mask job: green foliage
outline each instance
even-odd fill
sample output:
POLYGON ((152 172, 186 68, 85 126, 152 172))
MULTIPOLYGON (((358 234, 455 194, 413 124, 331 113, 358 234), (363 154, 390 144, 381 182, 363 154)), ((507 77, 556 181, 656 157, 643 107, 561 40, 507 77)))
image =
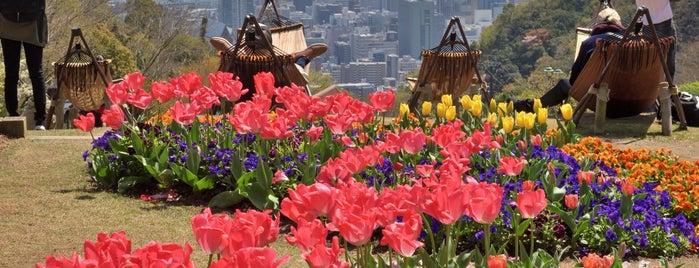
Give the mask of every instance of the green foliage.
POLYGON ((130 49, 122 44, 112 32, 108 30, 104 24, 98 24, 94 27, 89 29, 85 32, 86 38, 91 45, 92 43, 91 50, 96 55, 103 55, 105 59, 111 59, 112 61, 110 68, 112 78, 114 79, 123 77, 125 74, 133 72, 137 70, 134 57, 130 49))

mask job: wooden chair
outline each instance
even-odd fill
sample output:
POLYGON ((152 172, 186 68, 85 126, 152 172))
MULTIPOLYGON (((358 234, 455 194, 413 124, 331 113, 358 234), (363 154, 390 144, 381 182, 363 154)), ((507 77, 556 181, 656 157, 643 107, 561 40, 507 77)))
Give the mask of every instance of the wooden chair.
POLYGON ((434 48, 421 51, 422 61, 418 75, 411 87, 412 94, 408 104, 411 111, 415 111, 421 96, 425 93, 430 93, 429 101, 436 102, 440 100, 442 95, 447 94, 451 94, 455 101, 474 84, 478 84, 480 91, 487 101, 489 97, 487 89, 487 85, 482 79, 477 67, 478 60, 483 53, 479 50, 472 50, 469 45, 458 17, 452 17, 450 22, 438 46, 434 48), (455 31, 458 26, 459 36, 455 31))
POLYGON ((58 93, 51 97, 51 106, 45 124, 47 128, 50 128, 53 115, 55 114, 56 118, 56 128, 62 128, 64 119, 63 107, 66 99, 70 100, 73 106, 80 110, 87 111, 98 110, 105 102, 105 91, 112 81, 109 69, 111 60, 107 59, 103 59, 93 54, 84 38, 80 28, 73 28, 71 31, 71 37, 66 55, 59 60, 53 63, 57 82, 58 93))
MULTIPOLYGON (((673 82, 667 67, 666 58, 669 46, 674 41, 674 37, 666 37, 658 38, 654 28, 647 8, 641 6, 632 20, 639 23, 629 25, 620 41, 612 40, 598 39, 596 48, 569 92, 571 96, 579 102, 574 111, 573 122, 578 123, 585 110, 589 109, 595 111, 595 134, 603 133, 604 122, 606 117, 614 118, 632 116, 647 111, 656 100, 660 100, 662 113, 662 131, 664 135, 671 135, 670 97, 677 107, 681 107, 677 93, 677 87, 673 82), (642 24, 638 21, 641 17, 645 18, 649 25, 649 33, 641 32, 642 24)), ((683 110, 679 109, 680 129, 686 129, 686 122, 683 110)))

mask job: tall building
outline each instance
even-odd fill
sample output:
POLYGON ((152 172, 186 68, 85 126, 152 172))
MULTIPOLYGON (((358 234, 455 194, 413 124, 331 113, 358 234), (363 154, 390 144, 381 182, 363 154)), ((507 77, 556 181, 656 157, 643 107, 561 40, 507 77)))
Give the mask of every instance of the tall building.
POLYGON ((349 62, 351 63, 341 66, 341 83, 369 83, 375 85, 381 85, 384 83, 384 79, 386 72, 386 62, 349 62))
POLYGON ((255 15, 259 12, 259 7, 256 6, 254 0, 219 0, 218 10, 219 12, 219 20, 226 25, 230 26, 236 29, 240 28, 244 21, 246 15, 251 13, 255 15))
POLYGON ((432 40, 433 34, 433 23, 434 5, 432 1, 418 0, 402 0, 398 10, 399 45, 399 55, 409 55, 415 58, 419 57, 422 49, 430 48, 436 41, 432 40))

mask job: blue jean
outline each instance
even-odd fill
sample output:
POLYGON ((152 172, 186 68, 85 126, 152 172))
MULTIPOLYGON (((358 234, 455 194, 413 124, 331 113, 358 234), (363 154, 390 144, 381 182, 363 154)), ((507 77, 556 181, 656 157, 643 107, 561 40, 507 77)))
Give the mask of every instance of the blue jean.
POLYGON ((0 39, 3 53, 5 68, 4 94, 6 107, 10 116, 18 116, 18 95, 17 91, 19 78, 20 58, 21 48, 24 47, 26 61, 29 74, 32 85, 33 95, 33 99, 36 111, 34 117, 36 124, 43 125, 46 115, 46 88, 42 69, 43 47, 38 46, 31 44, 2 38, 0 39))
MULTIPOLYGON (((654 24, 654 27, 659 37, 670 36, 677 38, 676 34, 676 30, 672 21, 672 19, 663 22, 654 24)), ((676 56, 675 50, 677 39, 670 45, 667 57, 667 66, 671 76, 674 78, 675 70, 675 60, 676 56)))

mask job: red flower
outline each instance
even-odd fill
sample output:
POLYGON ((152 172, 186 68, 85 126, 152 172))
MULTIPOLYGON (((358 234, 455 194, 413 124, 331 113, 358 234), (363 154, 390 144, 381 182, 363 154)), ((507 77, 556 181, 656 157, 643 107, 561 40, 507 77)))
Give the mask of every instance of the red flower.
POLYGON ((297 226, 291 226, 290 229, 293 236, 285 235, 286 241, 291 245, 295 245, 301 249, 304 253, 312 250, 315 246, 321 244, 325 246, 328 230, 319 219, 315 219, 311 222, 305 220, 301 218, 302 219, 298 219, 297 226))
POLYGON ((333 236, 332 240, 332 244, 331 248, 326 248, 324 244, 318 244, 309 252, 302 253, 301 255, 308 263, 311 267, 336 268, 345 268, 349 267, 350 263, 344 262, 338 260, 339 257, 345 250, 339 247, 339 240, 337 236, 333 236))
POLYGON ((404 222, 388 224, 382 231, 383 236, 381 240, 381 245, 389 245, 391 248, 402 256, 407 257, 411 257, 417 248, 424 246, 424 244, 417 239, 422 227, 422 217, 418 213, 414 213, 409 216, 403 218, 404 222))
POLYGON ((352 120, 349 115, 328 115, 323 120, 329 129, 332 133, 338 135, 343 134, 348 131, 351 126, 352 120))
POLYGON ((311 222, 318 216, 330 216, 335 207, 335 200, 338 190, 323 183, 315 183, 307 187, 305 184, 300 184, 294 189, 288 188, 288 197, 284 198, 281 203, 281 213, 293 221, 297 222, 301 219, 311 222))
POLYGON ((133 90, 142 89, 142 85, 143 85, 146 79, 140 72, 136 72, 124 75, 123 80, 123 82, 125 85, 129 90, 133 90))
POLYGON ((135 93, 129 94, 129 97, 127 101, 130 104, 136 107, 141 109, 145 109, 149 106, 152 101, 152 96, 147 92, 141 88, 137 88, 139 89, 136 89, 135 93))
POLYGON ((90 131, 94 128, 95 124, 95 118, 93 113, 91 112, 90 112, 86 114, 88 115, 79 115, 79 119, 74 119, 73 121, 73 125, 74 125, 81 130, 85 132, 89 132, 90 131))
POLYGON ((488 265, 488 268, 503 268, 507 267, 507 259, 506 255, 502 254, 498 255, 491 255, 489 256, 487 261, 488 265))
POLYGON ((498 172, 502 173, 509 176, 517 176, 521 173, 524 166, 527 162, 525 160, 518 158, 507 156, 500 158, 499 163, 500 167, 498 168, 498 172))
POLYGON ((238 250, 231 256, 226 256, 216 261, 212 262, 209 268, 245 268, 249 267, 270 268, 280 267, 284 263, 288 262, 290 256, 287 255, 277 260, 277 254, 274 249, 267 247, 251 247, 238 250))
POLYGON ((518 193, 517 198, 517 206, 523 218, 534 218, 545 208, 547 204, 547 200, 543 189, 537 189, 536 191, 526 190, 518 193))
POLYGON ((184 74, 179 77, 171 79, 171 83, 174 87, 174 92, 176 96, 182 97, 189 98, 197 91, 202 87, 202 83, 201 78, 195 72, 189 72, 191 73, 184 74))
POLYGON ((634 189, 635 191, 635 186, 633 182, 628 179, 624 179, 621 183, 621 192, 628 196, 633 195, 634 189))
POLYGON ((260 95, 264 95, 271 96, 275 93, 275 79, 273 74, 269 72, 260 72, 253 76, 256 94, 260 95))
POLYGON ((150 89, 152 96, 156 99, 161 103, 164 103, 175 97, 175 88, 172 84, 165 82, 152 82, 151 85, 150 89))
POLYGON ((584 268, 610 268, 614 261, 614 257, 610 255, 607 255, 603 257, 601 257, 594 253, 591 253, 581 259, 582 264, 584 268))
POLYGON ((195 103, 183 103, 178 100, 173 105, 170 109, 170 112, 173 117, 174 121, 181 124, 186 125, 192 124, 196 118, 198 107, 195 103))
POLYGON ((242 89, 243 85, 238 79, 238 77, 232 78, 234 77, 233 73, 217 71, 216 74, 209 74, 209 83, 213 91, 219 96, 223 97, 229 101, 234 102, 241 98, 240 97, 248 92, 248 89, 242 89))
POLYGON ((108 110, 105 110, 101 117, 101 120, 111 128, 116 130, 120 128, 124 121, 124 114, 119 105, 115 104, 112 104, 108 110))
POLYGON ((575 209, 578 205, 579 199, 578 195, 574 194, 569 194, 564 196, 564 202, 567 208, 568 207, 570 209, 575 209))
POLYGON ((129 98, 129 95, 125 86, 126 85, 121 82, 119 83, 111 84, 106 88, 106 92, 109 98, 113 104, 119 105, 123 104, 127 102, 129 98))
POLYGON ((92 260, 87 260, 80 257, 77 253, 73 252, 70 258, 64 257, 59 254, 55 257, 50 255, 45 258, 45 262, 46 266, 39 264, 41 263, 36 263, 35 267, 38 268, 87 268, 98 267, 96 261, 92 260))
POLYGON ((86 240, 84 244, 84 255, 86 260, 95 260, 99 265, 99 267, 119 267, 121 264, 121 257, 131 253, 131 240, 127 238, 124 231, 120 231, 108 235, 104 233, 98 233, 96 242, 86 240))
POLYGON ((306 133, 306 134, 309 138, 311 143, 315 143, 320 137, 320 136, 322 133, 324 128, 321 126, 311 126, 306 133))
POLYGON ((190 220, 196 241, 203 250, 209 254, 217 254, 222 252, 228 244, 228 235, 231 231, 233 220, 227 214, 220 214, 212 215, 210 208, 206 207, 202 213, 193 216, 190 220))
POLYGON ((579 184, 582 184, 584 182, 588 185, 590 185, 592 182, 594 176, 594 172, 590 171, 585 171, 579 170, 577 173, 578 180, 579 184))
POLYGON ((460 178, 443 176, 441 183, 433 186, 432 192, 425 192, 424 200, 420 205, 422 210, 427 214, 433 217, 446 225, 454 223, 457 220, 468 210, 468 193, 470 188, 474 188, 472 184, 465 184, 460 178))
POLYGON ((382 92, 369 93, 369 99, 371 103, 377 111, 381 112, 385 112, 389 110, 393 107, 395 100, 395 95, 393 90, 382 92))
POLYGON ((504 189, 500 185, 481 182, 477 184, 471 184, 470 190, 467 195, 470 203, 468 211, 467 209, 467 214, 477 222, 483 224, 490 224, 496 219, 500 211, 504 189))
POLYGON ((236 131, 242 134, 255 133, 259 133, 262 129, 267 123, 269 116, 266 110, 261 110, 254 107, 255 105, 251 102, 243 102, 237 103, 234 107, 234 115, 227 115, 231 124, 233 125, 236 131))
POLYGON ((256 210, 248 210, 244 212, 236 210, 231 231, 234 233, 245 229, 253 231, 255 236, 255 247, 263 247, 276 240, 279 233, 279 225, 280 219, 279 215, 275 216, 276 220, 272 219, 271 210, 266 210, 261 212, 256 210))
POLYGON ((184 246, 174 243, 161 243, 152 241, 143 247, 135 250, 132 254, 126 255, 124 257, 123 264, 121 267, 172 267, 193 268, 195 266, 190 259, 190 256, 193 250, 191 246, 186 242, 184 246))
POLYGON ((404 131, 400 133, 401 147, 406 152, 410 154, 415 154, 421 151, 426 142, 426 136, 419 127, 411 131, 404 131))

